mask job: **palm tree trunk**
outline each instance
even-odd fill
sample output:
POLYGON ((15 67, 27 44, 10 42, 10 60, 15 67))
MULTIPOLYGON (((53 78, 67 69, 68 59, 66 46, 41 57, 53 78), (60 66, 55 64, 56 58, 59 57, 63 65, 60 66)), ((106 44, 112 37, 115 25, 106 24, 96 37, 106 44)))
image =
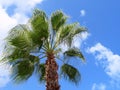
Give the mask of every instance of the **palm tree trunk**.
POLYGON ((58 71, 58 66, 55 60, 54 54, 52 53, 47 53, 47 58, 45 68, 45 72, 46 86, 46 90, 60 90, 60 86, 58 82, 58 76, 57 69, 58 71))

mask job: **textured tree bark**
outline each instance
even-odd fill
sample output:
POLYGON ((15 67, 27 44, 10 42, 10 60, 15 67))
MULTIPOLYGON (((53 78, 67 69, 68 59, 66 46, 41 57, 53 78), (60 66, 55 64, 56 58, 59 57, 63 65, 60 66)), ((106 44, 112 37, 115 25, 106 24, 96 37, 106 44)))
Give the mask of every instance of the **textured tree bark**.
POLYGON ((58 71, 58 66, 55 60, 54 54, 52 53, 47 53, 47 58, 45 68, 45 72, 46 86, 46 90, 60 90, 60 86, 58 80, 58 76, 57 69, 58 71))

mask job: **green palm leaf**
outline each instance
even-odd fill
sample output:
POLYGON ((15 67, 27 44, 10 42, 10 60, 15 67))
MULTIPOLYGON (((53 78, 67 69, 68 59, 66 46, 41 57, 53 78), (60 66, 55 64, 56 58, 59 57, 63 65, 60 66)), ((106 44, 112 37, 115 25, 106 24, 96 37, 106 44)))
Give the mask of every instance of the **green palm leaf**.
POLYGON ((74 36, 80 34, 87 31, 88 30, 84 27, 79 26, 74 30, 73 35, 74 36))
POLYGON ((41 64, 39 64, 38 71, 39 76, 39 80, 40 82, 45 81, 45 64, 43 63, 41 64))
POLYGON ((31 33, 31 37, 34 43, 40 45, 41 46, 43 42, 44 39, 45 41, 48 37, 49 33, 48 34, 49 26, 48 21, 46 16, 44 12, 39 10, 35 9, 32 17, 30 20, 31 27, 32 29, 31 33))
POLYGON ((78 70, 74 67, 68 64, 63 64, 65 65, 62 65, 61 69, 61 73, 64 77, 64 78, 73 82, 76 84, 80 81, 81 76, 78 70))
POLYGON ((27 60, 22 60, 24 61, 21 61, 17 63, 13 66, 12 75, 14 81, 18 83, 22 82, 22 81, 26 80, 31 76, 34 71, 34 65, 31 61, 27 60))
POLYGON ((11 53, 6 56, 7 60, 9 59, 9 62, 13 62, 17 60, 18 59, 28 57, 29 53, 27 51, 18 49, 19 48, 15 48, 11 53))
POLYGON ((12 29, 10 33, 9 31, 8 37, 5 39, 9 42, 7 43, 11 43, 9 44, 12 45, 12 46, 20 49, 25 49, 23 50, 27 49, 31 49, 32 45, 29 33, 29 31, 26 25, 18 25, 12 29))
POLYGON ((77 23, 73 23, 71 24, 65 25, 59 28, 59 32, 57 32, 57 39, 56 40, 58 44, 65 42, 63 43, 67 44, 70 48, 71 47, 74 37, 82 33, 82 32, 86 32, 86 28, 79 26, 79 24, 77 23))
POLYGON ((51 22, 53 30, 54 30, 58 31, 59 28, 66 23, 67 17, 62 11, 59 10, 57 11, 53 13, 52 12, 51 18, 51 22))
POLYGON ((60 37, 58 37, 60 42, 65 41, 65 40, 70 34, 73 29, 75 24, 71 24, 63 26, 60 28, 59 36, 60 37))
POLYGON ((64 52, 65 57, 66 56, 73 57, 78 57, 84 61, 85 61, 85 59, 82 53, 83 52, 80 52, 78 48, 70 48, 70 49, 64 52))

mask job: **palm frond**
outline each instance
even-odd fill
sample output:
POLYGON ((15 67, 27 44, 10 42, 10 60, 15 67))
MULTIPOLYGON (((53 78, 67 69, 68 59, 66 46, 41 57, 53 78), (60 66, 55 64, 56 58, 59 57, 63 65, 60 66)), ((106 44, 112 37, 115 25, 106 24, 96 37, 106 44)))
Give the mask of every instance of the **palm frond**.
POLYGON ((42 10, 35 9, 32 17, 30 20, 31 28, 32 29, 31 32, 31 37, 34 43, 40 45, 41 46, 44 40, 46 40, 48 37, 49 33, 48 29, 49 31, 49 26, 47 17, 46 16, 45 12, 41 11, 42 10))
POLYGON ((5 56, 9 62, 13 62, 17 60, 18 59, 28 57, 29 53, 27 51, 18 49, 17 47, 16 49, 15 49, 10 53, 5 56))
POLYGON ((12 29, 11 30, 8 35, 8 36, 6 39, 5 38, 6 42, 14 47, 16 47, 20 49, 24 49, 24 50, 29 48, 29 50, 32 46, 32 44, 30 36, 29 31, 26 25, 18 25, 12 29))
POLYGON ((9 31, 8 38, 13 38, 20 35, 26 34, 28 31, 28 26, 24 24, 20 24, 14 27, 9 31))
POLYGON ((66 38, 65 42, 70 48, 72 46, 74 38, 77 36, 80 40, 81 36, 82 33, 87 31, 88 30, 84 27, 78 25, 80 24, 76 23, 73 29, 73 31, 72 29, 70 35, 66 38))
POLYGON ((58 31, 56 37, 57 35, 56 40, 56 41, 58 44, 58 45, 66 41, 67 39, 71 34, 72 30, 73 30, 76 23, 71 24, 65 25, 59 28, 59 33, 58 31))
POLYGON ((12 71, 12 77, 15 82, 18 83, 22 82, 26 80, 33 74, 34 70, 34 65, 31 61, 27 60, 22 60, 24 61, 21 61, 17 63, 14 65, 13 64, 12 71))
POLYGON ((30 55, 30 53, 28 57, 25 57, 33 63, 36 64, 38 64, 40 59, 39 58, 38 56, 30 55))
POLYGON ((87 31, 85 27, 78 26, 80 25, 77 23, 76 24, 70 34, 66 39, 66 41, 65 41, 68 46, 71 47, 73 43, 73 41, 76 36, 80 39, 82 38, 81 35, 82 33, 87 31))
POLYGON ((61 73, 65 79, 69 80, 75 83, 76 84, 80 81, 81 77, 81 76, 78 70, 74 67, 68 64, 63 64, 65 65, 62 65, 61 69, 61 73))
POLYGON ((38 74, 39 77, 39 81, 41 82, 44 82, 45 80, 45 65, 46 64, 42 63, 40 65, 39 63, 38 72, 39 76, 38 74))
POLYGON ((80 34, 84 32, 87 32, 87 28, 81 26, 77 26, 73 33, 73 37, 78 34, 80 34))
POLYGON ((57 39, 56 40, 58 43, 59 44, 64 42, 66 44, 70 47, 71 47, 73 40, 75 37, 75 36, 79 35, 83 32, 86 32, 87 31, 85 27, 83 27, 79 26, 79 23, 75 22, 77 23, 71 23, 73 24, 64 25, 62 28, 61 26, 58 33, 57 31, 57 39))
POLYGON ((67 17, 62 11, 58 10, 58 11, 52 13, 51 18, 51 22, 53 30, 58 31, 59 28, 66 23, 67 17))
POLYGON ((37 9, 34 9, 33 13, 33 17, 40 15, 46 17, 47 17, 44 11, 40 10, 36 8, 37 9))
POLYGON ((10 62, 20 58, 24 58, 24 57, 28 56, 33 47, 33 44, 32 44, 29 32, 29 29, 26 25, 22 24, 23 25, 18 25, 16 26, 12 29, 10 31, 8 35, 5 39, 6 40, 6 44, 4 48, 4 53, 3 51, 4 55, 4 58, 8 60, 10 62))
POLYGON ((82 53, 83 52, 80 52, 78 48, 70 48, 70 49, 64 52, 65 57, 66 56, 73 57, 79 57, 79 58, 83 60, 81 61, 85 61, 85 59, 82 53))

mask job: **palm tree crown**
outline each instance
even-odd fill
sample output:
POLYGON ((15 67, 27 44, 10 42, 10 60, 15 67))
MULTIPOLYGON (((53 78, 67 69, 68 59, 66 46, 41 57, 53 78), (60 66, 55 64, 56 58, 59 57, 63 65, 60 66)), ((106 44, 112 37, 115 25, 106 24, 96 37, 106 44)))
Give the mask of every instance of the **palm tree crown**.
MULTIPOLYGON (((67 16, 60 10, 56 11, 52 13, 51 17, 47 17, 47 16, 44 11, 37 9, 35 9, 31 18, 30 19, 27 24, 20 24, 11 29, 8 35, 5 39, 6 43, 4 51, 4 56, 2 61, 6 61, 10 64, 12 65, 12 76, 13 80, 19 83, 20 82, 26 80, 34 73, 38 75, 39 75, 39 80, 41 81, 45 81, 49 84, 50 76, 54 81, 54 77, 56 76, 55 80, 56 79, 58 79, 57 73, 55 72, 59 69, 58 68, 57 60, 61 60, 63 63, 60 67, 60 71, 63 76, 67 79, 71 81, 76 83, 79 82, 80 76, 79 70, 66 62, 65 63, 66 57, 79 57, 83 62, 85 59, 81 52, 79 48, 78 48, 73 45, 74 39, 75 37, 80 38, 82 38, 80 36, 82 32, 86 32, 86 28, 81 26, 77 23, 67 24, 67 20, 68 16, 67 16), (64 48, 60 46, 63 45, 67 46, 67 50, 65 51, 63 50, 64 48), (51 71, 53 75, 50 75, 50 70, 53 70, 51 71), (61 57, 61 54, 65 55, 63 56, 65 57, 61 57)), ((53 90, 59 90, 57 89, 51 89, 53 90)), ((46 89, 49 90, 51 90, 50 89, 46 89)))

